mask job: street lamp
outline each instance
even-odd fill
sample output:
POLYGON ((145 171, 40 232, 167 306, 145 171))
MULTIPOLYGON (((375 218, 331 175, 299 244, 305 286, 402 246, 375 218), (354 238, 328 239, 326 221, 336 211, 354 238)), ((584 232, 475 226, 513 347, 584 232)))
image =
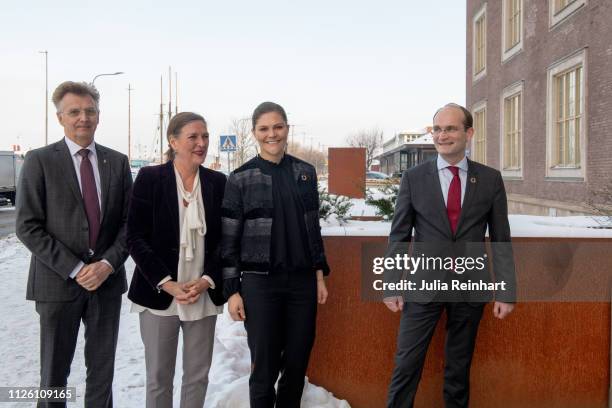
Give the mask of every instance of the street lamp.
POLYGON ((44 51, 39 51, 39 53, 45 54, 45 87, 46 91, 45 96, 45 146, 48 145, 48 102, 49 98, 48 97, 48 51, 46 50, 44 51))
POLYGON ((116 72, 114 73, 105 73, 96 75, 92 80, 91 83, 92 87, 94 84, 96 79, 101 76, 112 76, 117 75, 124 74, 124 72, 116 72))

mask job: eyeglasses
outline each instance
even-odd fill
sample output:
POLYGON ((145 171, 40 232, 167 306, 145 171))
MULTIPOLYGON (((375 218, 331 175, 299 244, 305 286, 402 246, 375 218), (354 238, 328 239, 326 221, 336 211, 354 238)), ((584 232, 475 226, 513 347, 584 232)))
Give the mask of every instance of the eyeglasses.
POLYGON ((68 116, 72 118, 76 118, 81 116, 82 112, 84 112, 86 117, 93 117, 97 116, 99 112, 96 108, 88 108, 83 110, 79 109, 72 109, 66 112, 61 112, 59 113, 64 113, 68 116))
MULTIPOLYGON (((462 130, 461 128, 454 126, 450 126, 443 128, 434 125, 433 130, 433 134, 438 135, 443 134, 441 133, 452 134, 462 130)), ((467 131, 467 128, 462 129, 467 131)))

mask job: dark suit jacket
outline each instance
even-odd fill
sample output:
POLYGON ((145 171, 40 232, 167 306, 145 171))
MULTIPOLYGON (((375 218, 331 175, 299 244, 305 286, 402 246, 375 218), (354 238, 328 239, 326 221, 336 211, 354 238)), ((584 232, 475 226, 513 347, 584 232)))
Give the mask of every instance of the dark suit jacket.
MULTIPOLYGON (((141 168, 135 182, 128 216, 127 239, 129 252, 137 265, 129 289, 128 298, 138 304, 152 309, 163 310, 168 308, 172 300, 172 296, 162 290, 157 290, 157 284, 168 275, 176 282, 179 257, 180 236, 177 185, 172 161, 161 165, 141 168)), ((201 271, 201 275, 207 274, 214 280, 216 289, 208 289, 211 300, 217 305, 222 305, 225 301, 222 295, 222 281, 220 260, 221 216, 221 205, 225 187, 226 177, 221 173, 200 166, 199 173, 204 206, 207 231, 205 237, 205 261, 201 271)))
MULTIPOLYGON (((414 257, 422 253, 435 256, 482 256, 485 251, 485 235, 488 228, 496 282, 505 281, 509 289, 495 294, 497 300, 509 302, 515 301, 515 273, 511 245, 511 239, 507 211, 507 201, 502 177, 499 171, 468 159, 468 169, 465 193, 460 216, 455 234, 451 230, 441 189, 436 159, 405 171, 402 177, 389 239, 389 255, 399 250, 393 246, 413 240, 414 257), (414 240, 412 236, 414 229, 414 240)), ((490 280, 488 265, 478 274, 465 274, 457 278, 473 280, 477 279, 490 280)), ((435 291, 414 296, 414 300, 428 301, 435 295, 435 291)))
POLYGON ((74 165, 65 141, 61 141, 29 152, 24 160, 17 192, 16 229, 17 236, 32 253, 27 288, 27 299, 39 301, 71 301, 84 289, 68 276, 79 262, 91 263, 105 258, 115 270, 97 290, 100 295, 121 295, 127 288, 124 263, 128 255, 125 240, 127 210, 132 180, 127 156, 96 143, 96 148, 101 186, 101 227, 93 257, 88 254, 88 223, 74 165))

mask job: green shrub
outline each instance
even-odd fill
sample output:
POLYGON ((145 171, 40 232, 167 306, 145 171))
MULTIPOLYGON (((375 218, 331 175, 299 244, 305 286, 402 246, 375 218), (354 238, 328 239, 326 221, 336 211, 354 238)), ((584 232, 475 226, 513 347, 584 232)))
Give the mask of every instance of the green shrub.
POLYGON ((335 215, 340 225, 341 225, 347 222, 350 216, 349 212, 353 204, 348 196, 336 195, 328 193, 326 189, 320 186, 318 187, 319 197, 319 219, 327 220, 331 215, 335 215))
POLYGON ((366 204, 376 207, 376 215, 382 216, 384 220, 390 220, 393 218, 397 196, 399 192, 399 184, 394 183, 391 181, 385 181, 379 190, 384 196, 375 199, 371 190, 369 189, 366 190, 366 204))

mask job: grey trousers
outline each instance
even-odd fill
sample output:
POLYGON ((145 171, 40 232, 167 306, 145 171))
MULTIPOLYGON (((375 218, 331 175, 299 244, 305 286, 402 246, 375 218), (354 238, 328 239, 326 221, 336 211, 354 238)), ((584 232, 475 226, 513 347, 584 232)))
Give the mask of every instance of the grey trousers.
POLYGON ((175 370, 179 330, 183 329, 183 371, 180 404, 180 408, 203 408, 208 384, 208 375, 211 364, 217 315, 211 316, 195 321, 180 321, 178 316, 157 316, 146 310, 139 314, 141 337, 145 348, 146 380, 146 408, 171 408, 173 400, 173 382, 175 370))

